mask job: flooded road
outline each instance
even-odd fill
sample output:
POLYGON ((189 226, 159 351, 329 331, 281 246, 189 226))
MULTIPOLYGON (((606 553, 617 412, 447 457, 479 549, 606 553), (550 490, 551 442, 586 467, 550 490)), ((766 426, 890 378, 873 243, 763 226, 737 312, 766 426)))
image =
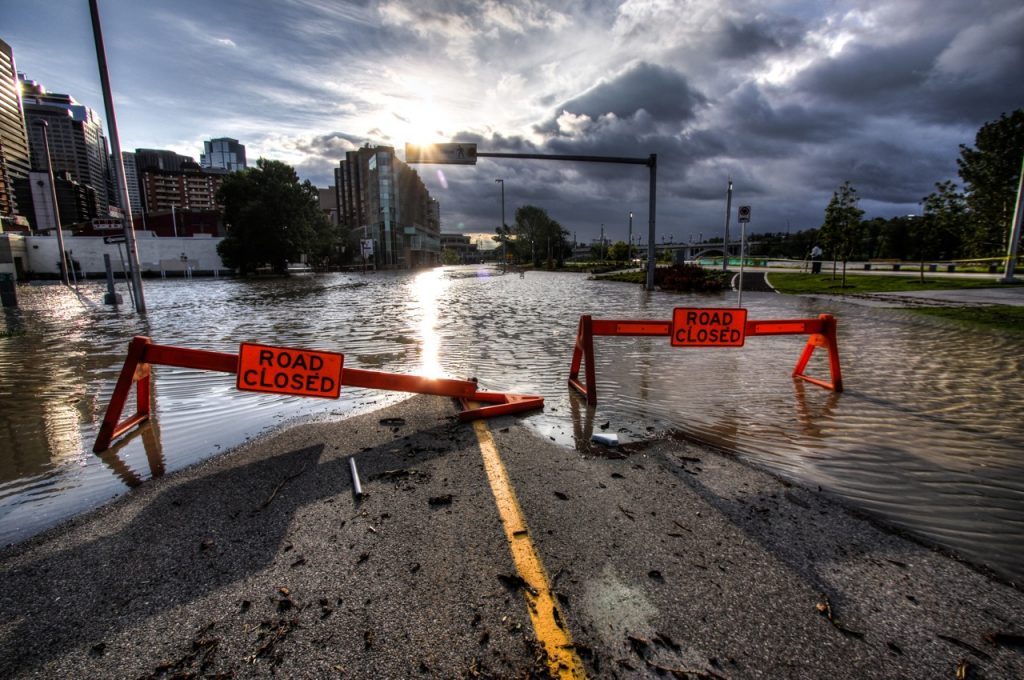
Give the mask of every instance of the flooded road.
MULTIPOLYGON (((417 273, 339 274, 264 281, 214 280, 146 281, 147 317, 104 306, 102 286, 83 286, 81 298, 58 286, 20 287, 18 310, 3 310, 0 343, 0 543, 14 542, 121 494, 149 478, 190 465, 294 419, 342 417, 399 399, 402 395, 344 387, 338 401, 238 392, 233 375, 163 367, 154 368, 154 421, 100 458, 89 452, 131 335, 148 335, 157 343, 235 353, 244 341, 344 352, 345 366, 408 373, 478 378, 483 389, 542 394, 546 409, 524 420, 539 433, 584 451, 595 426, 636 440, 667 429, 738 453, 805 484, 820 487, 1019 582, 1024 569, 1024 339, 975 330, 896 309, 877 309, 774 294, 743 293, 750 319, 810 318, 826 312, 837 316, 845 392, 839 395, 789 378, 806 338, 802 336, 753 337, 740 349, 672 348, 666 338, 595 338, 599 404, 591 411, 565 387, 579 317, 669 320, 675 306, 731 306, 736 295, 647 294, 637 286, 588 280, 580 275, 537 272, 501 276, 488 269, 446 268, 417 273)), ((819 351, 807 373, 828 376, 819 351)))

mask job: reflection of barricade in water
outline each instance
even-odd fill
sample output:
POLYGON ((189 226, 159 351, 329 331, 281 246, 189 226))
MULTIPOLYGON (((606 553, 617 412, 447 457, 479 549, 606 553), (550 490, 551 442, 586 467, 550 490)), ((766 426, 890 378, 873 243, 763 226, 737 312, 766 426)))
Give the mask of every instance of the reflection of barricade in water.
MULTIPOLYGON (((136 336, 129 344, 127 357, 114 389, 93 448, 94 453, 102 453, 109 448, 112 440, 147 420, 151 412, 151 365, 162 365, 239 374, 240 355, 235 354, 154 344, 148 337, 136 336), (120 418, 133 384, 136 388, 136 413, 121 422, 120 418)), ((463 409, 457 416, 463 421, 519 413, 544 407, 542 396, 480 391, 475 381, 417 376, 349 368, 342 369, 340 360, 334 380, 340 385, 452 397, 460 401, 463 409), (482 402, 490 405, 478 406, 473 402, 482 402)), ((243 345, 243 351, 248 347, 262 348, 269 357, 279 357, 271 351, 283 353, 292 352, 295 356, 319 354, 311 351, 248 345, 243 345)), ((299 392, 289 389, 256 389, 264 391, 311 395, 310 390, 299 392)), ((272 380, 262 387, 275 388, 272 380)), ((277 388, 284 388, 285 384, 276 384, 277 388)), ((279 367, 287 362, 277 362, 279 367)))
MULTIPOLYGON (((835 317, 823 313, 816 319, 765 320, 745 320, 745 310, 731 310, 742 316, 734 326, 743 329, 742 334, 725 342, 677 342, 681 337, 678 332, 679 320, 685 312, 703 313, 716 311, 727 314, 730 310, 706 310, 677 308, 671 320, 597 320, 588 315, 581 315, 567 384, 585 396, 588 404, 593 405, 597 403, 593 336, 644 336, 671 337, 674 345, 688 346, 741 346, 745 337, 753 336, 798 334, 810 336, 792 373, 793 377, 836 392, 842 392, 843 388, 838 351, 835 317), (804 373, 814 351, 818 346, 827 349, 831 382, 809 376, 804 373), (585 371, 585 384, 579 378, 581 363, 585 371)), ((724 337, 729 329, 727 323, 711 331, 720 333, 724 337)))

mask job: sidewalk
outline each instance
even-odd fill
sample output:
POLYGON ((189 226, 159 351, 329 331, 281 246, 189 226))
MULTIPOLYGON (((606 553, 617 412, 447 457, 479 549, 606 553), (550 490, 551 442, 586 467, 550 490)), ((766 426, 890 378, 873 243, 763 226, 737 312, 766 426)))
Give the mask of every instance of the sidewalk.
MULTIPOLYGON (((149 678, 193 677, 382 678, 543 677, 548 673, 528 615, 534 585, 518 580, 472 427, 457 422, 448 399, 420 396, 376 412, 333 423, 311 423, 280 432, 182 472, 151 481, 116 502, 0 554, 0 677, 149 678), (355 454, 365 498, 354 499, 348 461, 355 454)), ((575 451, 536 436, 518 420, 507 416, 489 424, 560 607, 559 624, 569 632, 589 678, 954 678, 962 667, 967 677, 1024 678, 1024 594, 958 561, 890 532, 808 489, 789 484, 726 456, 668 436, 614 450, 575 451)))
POLYGON ((1009 285, 1000 287, 971 289, 916 291, 897 293, 877 293, 882 299, 891 298, 899 300, 906 299, 917 301, 932 301, 945 304, 962 306, 977 305, 1001 305, 1024 306, 1024 286, 1016 285, 1009 285))
POLYGON ((995 305, 1024 306, 1024 286, 1006 286, 998 288, 989 288, 892 292, 860 293, 841 295, 811 294, 802 296, 837 302, 843 302, 857 305, 888 308, 901 307, 949 307, 995 305))

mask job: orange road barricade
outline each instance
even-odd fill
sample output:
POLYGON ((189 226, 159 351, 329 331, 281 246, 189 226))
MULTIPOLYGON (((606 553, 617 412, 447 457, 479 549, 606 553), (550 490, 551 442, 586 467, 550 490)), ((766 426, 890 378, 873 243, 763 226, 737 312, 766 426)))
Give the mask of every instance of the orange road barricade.
POLYGON ((465 421, 523 412, 543 407, 543 396, 480 391, 475 381, 400 374, 343 367, 344 356, 339 353, 242 343, 239 354, 193 349, 154 344, 149 337, 137 336, 130 341, 126 360, 117 381, 93 448, 94 453, 101 453, 109 449, 112 441, 148 419, 151 413, 151 365, 161 365, 237 374, 236 386, 241 390, 338 399, 341 385, 453 397, 460 401, 463 410, 458 414, 460 420, 465 421), (134 384, 136 393, 136 413, 124 420, 119 420, 134 384))
POLYGON ((584 395, 589 405, 597 404, 594 343, 594 336, 669 336, 674 347, 742 347, 746 337, 754 336, 798 334, 810 336, 793 371, 792 376, 838 393, 843 389, 836 334, 837 322, 833 316, 824 313, 815 319, 765 320, 747 320, 747 310, 734 308, 676 308, 670 321, 640 320, 600 320, 584 314, 580 318, 568 382, 569 386, 584 395), (808 376, 804 372, 815 349, 821 347, 828 352, 830 381, 808 376), (581 363, 585 370, 584 383, 580 379, 581 363))

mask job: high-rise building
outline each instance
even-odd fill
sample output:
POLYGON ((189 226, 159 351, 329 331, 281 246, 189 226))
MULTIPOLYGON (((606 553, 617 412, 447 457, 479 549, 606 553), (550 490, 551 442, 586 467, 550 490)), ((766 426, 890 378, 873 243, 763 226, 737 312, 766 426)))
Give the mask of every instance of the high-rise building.
POLYGON ((131 152, 122 151, 122 159, 129 201, 133 216, 143 214, 143 206, 141 188, 136 160, 136 154, 131 152))
POLYGON ((46 171, 42 128, 34 123, 41 120, 47 122, 51 166, 54 173, 69 172, 73 179, 94 192, 95 202, 90 211, 93 216, 108 216, 114 195, 110 163, 110 154, 100 118, 91 108, 81 104, 69 95, 49 92, 39 83, 27 79, 19 73, 23 107, 26 121, 32 170, 46 171))
POLYGON ((377 267, 412 268, 437 265, 440 261, 440 234, 439 211, 418 174, 395 156, 393 148, 385 146, 367 147, 345 153, 346 157, 335 170, 339 222, 351 230, 355 238, 375 240, 374 256, 377 267))
POLYGON ((170 150, 137 148, 134 152, 135 156, 136 170, 140 177, 145 172, 151 170, 158 170, 172 172, 181 171, 184 166, 188 164, 195 165, 195 160, 191 157, 182 155, 170 150))
MULTIPOLYGON (((73 226, 89 222, 93 216, 90 212, 96 201, 92 188, 75 181, 69 171, 54 172, 54 181, 61 227, 66 230, 73 226)), ((34 208, 28 217, 32 230, 36 232, 51 232, 56 227, 49 173, 32 171, 27 179, 19 180, 19 195, 21 203, 31 204, 34 208), (27 192, 31 198, 26 197, 27 192)))
POLYGON ((333 224, 338 224, 338 205, 337 200, 338 196, 336 186, 331 186, 327 188, 318 188, 319 204, 320 209, 331 222, 333 224))
POLYGON ((25 120, 13 51, 8 44, 0 39, 0 219, 9 220, 19 213, 14 187, 15 180, 26 179, 31 168, 25 120))
POLYGON ((203 172, 196 163, 184 165, 180 171, 146 170, 142 172, 143 197, 146 213, 153 213, 169 211, 173 209, 189 211, 208 211, 221 209, 216 202, 216 194, 225 176, 223 173, 203 172))
POLYGON ((232 172, 246 169, 245 146, 239 143, 237 139, 227 138, 217 138, 204 142, 204 151, 201 155, 200 165, 204 168, 211 169, 224 169, 232 172))

